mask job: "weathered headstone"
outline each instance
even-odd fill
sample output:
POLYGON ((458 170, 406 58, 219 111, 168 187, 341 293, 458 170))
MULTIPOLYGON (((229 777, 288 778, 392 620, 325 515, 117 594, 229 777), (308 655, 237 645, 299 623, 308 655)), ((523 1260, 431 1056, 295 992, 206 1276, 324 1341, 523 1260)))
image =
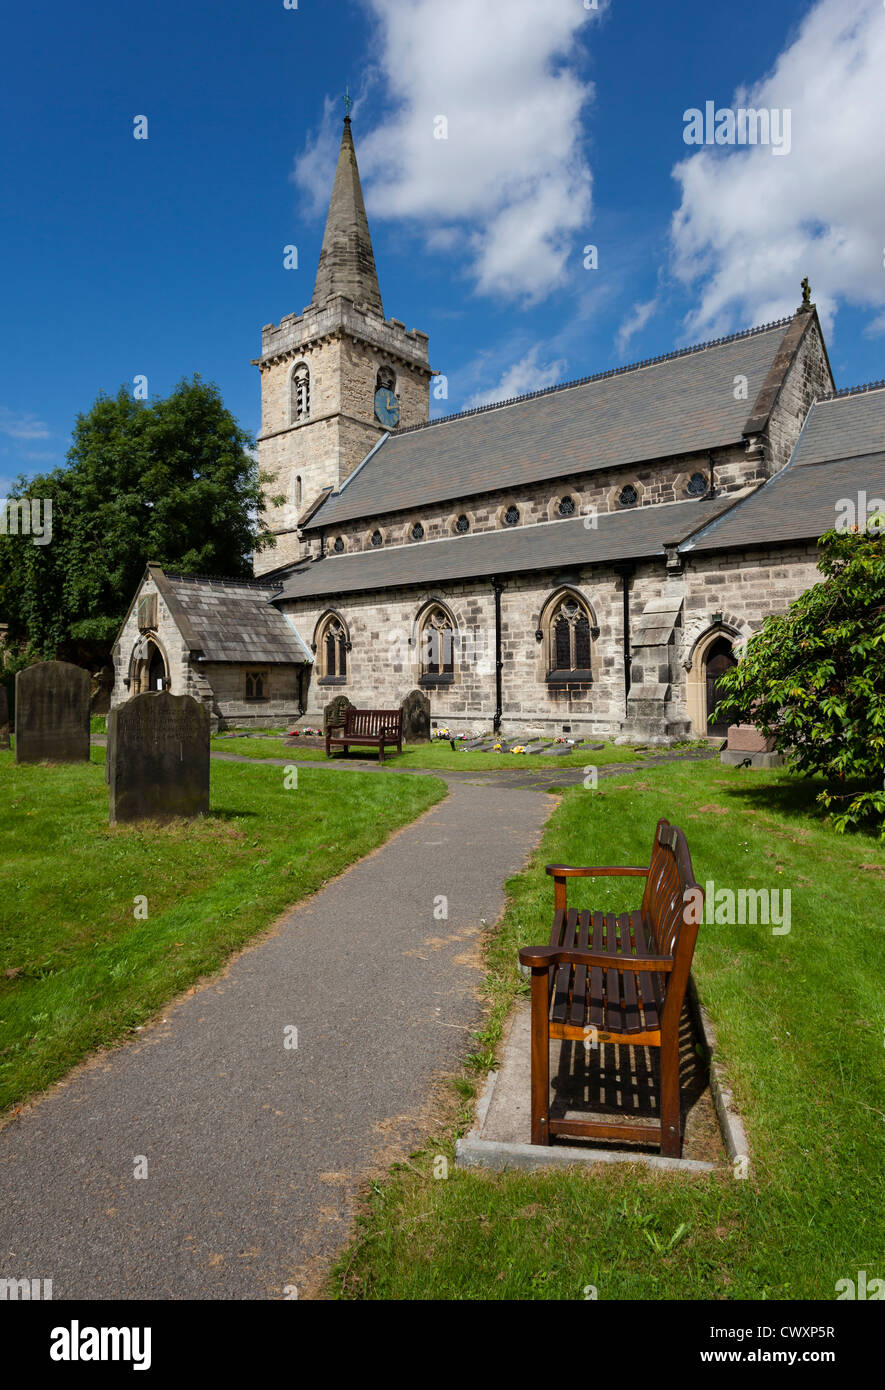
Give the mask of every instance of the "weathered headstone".
POLYGON ((10 735, 7 691, 5 686, 0 683, 0 749, 10 749, 10 735))
POLYGON ((324 711, 323 724, 324 732, 331 725, 340 725, 344 723, 346 708, 353 708, 352 703, 344 694, 336 697, 325 706, 324 711))
POLYGON ((90 761, 90 679, 87 671, 70 663, 51 661, 32 665, 16 674, 15 699, 15 763, 64 762, 90 761))
POLYGON ((431 709, 429 697, 421 690, 413 689, 404 699, 402 703, 403 718, 402 733, 404 743, 414 743, 430 741, 430 725, 431 709))
POLYGON ((176 696, 166 692, 146 692, 113 709, 108 719, 107 773, 110 795, 109 824, 146 820, 162 822, 179 817, 190 818, 209 813, 210 717, 208 708, 190 696, 176 696))

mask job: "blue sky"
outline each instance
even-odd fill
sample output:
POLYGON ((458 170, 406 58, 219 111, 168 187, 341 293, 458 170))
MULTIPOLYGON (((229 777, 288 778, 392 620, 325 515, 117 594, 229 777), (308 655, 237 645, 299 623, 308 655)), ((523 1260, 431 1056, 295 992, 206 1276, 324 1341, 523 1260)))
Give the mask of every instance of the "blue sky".
POLYGON ((740 6, 601 0, 595 10, 575 0, 305 0, 288 10, 281 0, 157 0, 141 7, 101 0, 79 7, 50 3, 8 10, 2 113, 2 375, 0 379, 0 497, 12 477, 63 463, 75 414, 141 373, 160 395, 194 370, 215 382, 246 429, 258 427, 260 328, 310 303, 347 82, 356 101, 353 119, 386 313, 430 333, 431 364, 448 377, 449 400, 433 405, 437 415, 643 358, 792 312, 807 272, 822 314, 838 386, 885 377, 885 11, 878 0, 744 0, 740 6), (733 146, 695 148, 684 143, 684 111, 709 101, 791 111, 790 152, 733 146), (298 246, 299 270, 283 269, 284 246, 298 246), (132 138, 138 115, 148 117, 148 140, 132 138), (584 268, 585 245, 598 247, 598 269, 584 268), (433 138, 439 115, 447 120, 447 140, 433 138))

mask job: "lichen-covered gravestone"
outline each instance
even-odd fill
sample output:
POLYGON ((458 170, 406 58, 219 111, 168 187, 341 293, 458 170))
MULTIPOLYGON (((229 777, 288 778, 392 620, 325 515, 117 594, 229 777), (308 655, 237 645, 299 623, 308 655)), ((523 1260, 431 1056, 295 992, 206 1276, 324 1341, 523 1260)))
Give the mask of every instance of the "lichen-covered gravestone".
POLYGON ((109 824, 147 820, 162 822, 180 817, 191 818, 209 813, 210 717, 208 708, 190 696, 176 696, 166 692, 149 692, 136 696, 111 712, 108 722, 107 773, 110 795, 109 824))
POLYGON ((330 726, 344 725, 346 709, 353 707, 351 702, 344 694, 336 697, 325 706, 323 723, 324 733, 330 726))
POLYGON ((7 691, 4 685, 0 684, 0 749, 10 749, 10 735, 7 691))
POLYGON ((429 697, 421 690, 413 689, 405 698, 402 703, 403 718, 402 733, 404 743, 418 743, 430 740, 430 724, 431 709, 429 697))
POLYGON ((15 705, 16 763, 36 763, 47 761, 59 763, 88 762, 90 755, 90 679, 87 671, 70 663, 51 661, 32 665, 16 674, 15 705))

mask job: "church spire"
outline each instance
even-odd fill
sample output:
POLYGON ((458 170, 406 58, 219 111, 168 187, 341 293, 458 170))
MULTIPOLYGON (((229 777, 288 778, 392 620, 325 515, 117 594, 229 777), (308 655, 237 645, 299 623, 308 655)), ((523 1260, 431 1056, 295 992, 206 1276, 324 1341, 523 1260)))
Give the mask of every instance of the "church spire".
POLYGON ((357 304, 363 303, 383 314, 383 308, 351 129, 348 104, 336 172, 313 295, 313 303, 319 306, 339 294, 357 304))

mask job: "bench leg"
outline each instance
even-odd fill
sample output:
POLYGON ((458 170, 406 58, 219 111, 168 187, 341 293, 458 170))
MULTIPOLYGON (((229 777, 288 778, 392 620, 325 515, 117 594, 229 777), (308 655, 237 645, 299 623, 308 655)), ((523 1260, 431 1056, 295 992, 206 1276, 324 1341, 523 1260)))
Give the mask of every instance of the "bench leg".
POLYGON ((663 1028, 662 1033, 660 1056, 661 1079, 660 1088, 661 1144, 661 1155, 671 1157, 681 1157, 680 1095, 679 1072, 679 1040, 678 1026, 671 1029, 663 1028))
POLYGON ((531 1144, 549 1145, 549 1066, 548 995, 549 973, 548 968, 532 969, 531 996, 531 1144))

